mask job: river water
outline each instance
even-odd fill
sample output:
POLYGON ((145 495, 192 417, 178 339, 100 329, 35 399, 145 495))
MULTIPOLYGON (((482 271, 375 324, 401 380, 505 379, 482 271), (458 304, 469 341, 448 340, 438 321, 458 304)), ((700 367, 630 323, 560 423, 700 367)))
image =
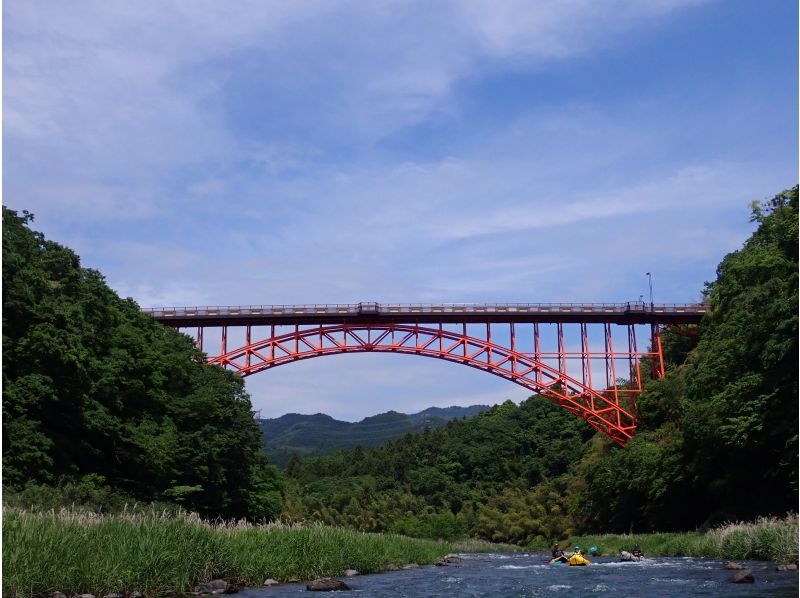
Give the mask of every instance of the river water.
MULTIPOLYGON (((729 580, 735 572, 723 569, 724 561, 692 558, 654 558, 635 563, 619 563, 615 557, 594 557, 591 565, 586 567, 552 566, 543 563, 547 555, 540 553, 516 554, 484 554, 462 554, 462 564, 443 567, 427 566, 411 570, 359 576, 343 579, 353 590, 352 595, 362 597, 440 597, 449 596, 482 597, 609 596, 618 597, 759 596, 798 596, 798 572, 776 572, 773 563, 740 561, 754 574, 755 584, 733 584, 729 580)), ((308 593, 304 584, 286 584, 271 588, 249 588, 238 595, 243 597, 274 598, 308 593)))

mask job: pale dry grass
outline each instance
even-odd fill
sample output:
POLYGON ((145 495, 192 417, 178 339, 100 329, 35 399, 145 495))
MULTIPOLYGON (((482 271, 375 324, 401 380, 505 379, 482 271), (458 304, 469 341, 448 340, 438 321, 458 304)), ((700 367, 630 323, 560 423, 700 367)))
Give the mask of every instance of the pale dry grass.
POLYGON ((3 541, 3 596, 45 596, 56 591, 72 594, 90 593, 101 596, 113 592, 121 593, 138 590, 146 596, 156 596, 168 593, 186 594, 198 583, 221 577, 239 585, 260 586, 267 577, 281 580, 336 576, 351 568, 364 573, 383 571, 388 565, 423 564, 431 563, 457 548, 451 544, 388 534, 369 534, 317 524, 253 523, 241 520, 207 521, 192 513, 136 510, 111 515, 71 509, 34 512, 11 508, 4 510, 3 541))
POLYGON ((635 544, 639 544, 646 555, 659 556, 688 556, 740 560, 746 559, 772 561, 783 564, 798 563, 798 518, 796 514, 788 514, 785 518, 763 517, 753 522, 734 522, 725 524, 706 533, 695 532, 679 533, 619 534, 576 536, 569 538, 570 543, 587 547, 598 546, 604 554, 613 554, 622 549, 630 551, 635 544))

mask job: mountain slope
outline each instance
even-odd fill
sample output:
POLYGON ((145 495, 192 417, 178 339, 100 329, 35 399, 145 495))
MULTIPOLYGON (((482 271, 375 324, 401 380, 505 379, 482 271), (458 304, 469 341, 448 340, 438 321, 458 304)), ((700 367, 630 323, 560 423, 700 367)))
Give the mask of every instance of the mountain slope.
POLYGON ((302 457, 325 455, 360 445, 365 448, 371 448, 409 433, 422 431, 425 427, 440 428, 452 419, 471 418, 490 407, 483 405, 474 405, 467 407, 452 406, 445 408, 432 407, 415 414, 405 414, 391 411, 366 418, 354 423, 340 421, 324 414, 305 415, 292 413, 273 419, 258 419, 266 452, 271 463, 284 468, 294 453, 302 457))

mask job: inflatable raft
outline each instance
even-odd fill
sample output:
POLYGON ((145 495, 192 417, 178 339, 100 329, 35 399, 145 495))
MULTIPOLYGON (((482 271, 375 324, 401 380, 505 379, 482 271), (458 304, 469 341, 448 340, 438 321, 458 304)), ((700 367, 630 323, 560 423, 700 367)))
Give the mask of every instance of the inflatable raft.
POLYGON ((571 566, 585 566, 590 564, 590 561, 580 554, 575 553, 568 560, 568 564, 571 566))

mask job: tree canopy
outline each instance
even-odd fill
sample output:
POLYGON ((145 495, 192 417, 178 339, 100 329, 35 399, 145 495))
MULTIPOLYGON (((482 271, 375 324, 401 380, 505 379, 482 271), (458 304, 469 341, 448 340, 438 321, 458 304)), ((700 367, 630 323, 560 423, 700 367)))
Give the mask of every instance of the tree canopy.
POLYGON ((56 484, 90 477, 141 501, 173 500, 201 513, 230 516, 275 516, 281 508, 276 471, 268 465, 260 449, 260 436, 242 380, 219 368, 206 366, 191 339, 143 314, 133 300, 119 298, 106 284, 100 272, 82 267, 75 252, 49 240, 29 227, 34 217, 3 208, 3 460, 4 484, 17 488, 33 482, 56 484))

